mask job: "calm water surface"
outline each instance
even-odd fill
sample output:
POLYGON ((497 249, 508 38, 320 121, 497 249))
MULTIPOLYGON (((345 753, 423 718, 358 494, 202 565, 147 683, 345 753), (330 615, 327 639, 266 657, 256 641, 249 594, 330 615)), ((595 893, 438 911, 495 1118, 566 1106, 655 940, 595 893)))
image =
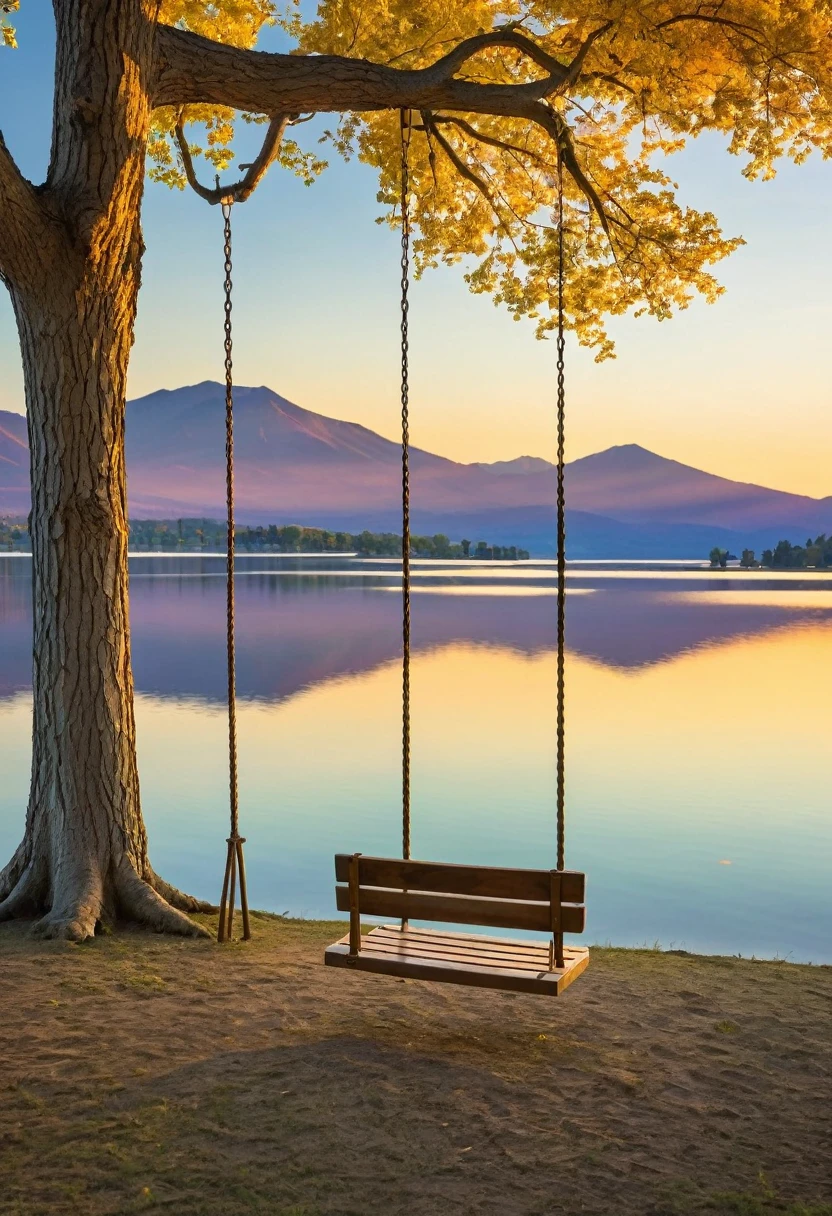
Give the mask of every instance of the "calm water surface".
MULTIPOLYGON (((569 578, 567 864, 589 874, 587 940, 832 962, 832 825, 829 748, 832 731, 832 578, 607 567, 573 566, 569 578)), ((241 806, 253 905, 313 917, 334 914, 332 856, 336 850, 395 854, 399 848, 399 576, 393 563, 343 559, 242 557, 238 583, 241 806)), ((550 867, 555 861, 554 773, 555 679, 553 568, 544 562, 516 566, 418 563, 414 598, 413 729, 413 854, 419 858, 550 867)), ((154 866, 168 879, 204 898, 218 899, 227 830, 223 561, 218 557, 151 557, 130 561, 140 768, 154 866)), ((21 835, 30 761, 30 566, 27 557, 0 557, 0 856, 9 856, 21 835)))

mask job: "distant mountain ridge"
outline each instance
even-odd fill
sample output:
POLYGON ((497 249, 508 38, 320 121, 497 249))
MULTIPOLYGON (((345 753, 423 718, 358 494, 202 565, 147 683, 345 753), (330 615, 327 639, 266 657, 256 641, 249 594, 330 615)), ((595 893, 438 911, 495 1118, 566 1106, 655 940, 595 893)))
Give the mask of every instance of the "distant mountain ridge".
POLYGON ((753 529, 797 526, 802 529, 829 526, 832 515, 832 497, 818 499, 724 478, 658 455, 638 445, 631 444, 610 448, 600 453, 573 461, 568 468, 567 481, 571 504, 574 508, 591 510, 630 522, 653 520, 674 521, 753 529))
POLYGON ((490 471, 498 475, 527 475, 531 473, 548 472, 554 470, 557 466, 542 458, 525 455, 510 460, 498 461, 490 463, 478 462, 475 467, 490 471))
MULTIPOLYGON (((764 547, 783 537, 803 541, 808 533, 832 532, 832 498, 817 499, 721 478, 629 443, 571 462, 566 469, 570 557, 692 557, 706 554, 712 545, 764 547)), ((401 446, 362 426, 305 410, 266 387, 235 388, 235 446, 238 517, 242 523, 290 523, 372 530, 397 529, 399 520, 401 446)), ((161 390, 128 403, 126 431, 129 502, 133 517, 221 516, 224 511, 224 386, 208 381, 175 390, 161 390)), ((491 463, 462 464, 414 447, 411 456, 414 529, 522 545, 539 555, 553 552, 556 469, 549 461, 529 456, 491 463)), ((0 410, 0 512, 24 514, 29 510, 29 466, 25 418, 0 410)))

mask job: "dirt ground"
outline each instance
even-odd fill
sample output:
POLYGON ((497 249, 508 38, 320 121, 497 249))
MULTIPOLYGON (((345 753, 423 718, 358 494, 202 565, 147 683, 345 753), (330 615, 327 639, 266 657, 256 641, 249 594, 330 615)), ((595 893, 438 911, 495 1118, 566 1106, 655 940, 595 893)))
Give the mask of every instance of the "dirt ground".
POLYGON ((734 1213, 738 1216, 832 1216, 832 969, 641 951, 595 950, 589 971, 558 1001, 345 973, 322 967, 322 950, 344 927, 256 917, 256 942, 227 946, 163 938, 127 931, 80 946, 30 941, 24 924, 0 928, 0 1213, 16 1216, 171 1212, 188 1216, 260 1213, 270 1216, 512 1216, 734 1213))

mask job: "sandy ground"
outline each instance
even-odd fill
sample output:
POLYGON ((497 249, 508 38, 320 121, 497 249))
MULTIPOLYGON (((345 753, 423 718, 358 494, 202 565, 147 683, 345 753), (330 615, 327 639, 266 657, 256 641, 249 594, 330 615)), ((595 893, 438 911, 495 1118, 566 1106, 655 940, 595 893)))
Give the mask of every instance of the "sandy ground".
POLYGON ((343 927, 257 917, 255 943, 225 946, 125 932, 81 946, 29 941, 21 924, 0 929, 0 1212, 16 1216, 172 1212, 190 1216, 262 1213, 271 1216, 462 1216, 511 1216, 735 1213, 739 1216, 832 1216, 832 969, 634 951, 596 950, 589 971, 558 1001, 349 974, 322 967, 322 949, 343 927))

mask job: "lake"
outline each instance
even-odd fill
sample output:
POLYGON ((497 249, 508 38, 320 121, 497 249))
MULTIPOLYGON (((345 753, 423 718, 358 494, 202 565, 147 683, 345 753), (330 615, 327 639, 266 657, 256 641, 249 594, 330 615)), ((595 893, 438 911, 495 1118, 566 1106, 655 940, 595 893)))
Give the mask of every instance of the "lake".
MULTIPOLYGON (((832 577, 705 570, 668 563, 661 567, 574 564, 569 571, 567 686, 567 867, 588 872, 588 943, 643 944, 706 952, 832 963, 832 831, 830 745, 832 737, 832 577)), ((400 576, 394 563, 354 558, 241 556, 237 584, 241 820, 253 907, 325 918, 334 913, 332 857, 336 850, 395 855, 400 847, 400 576)), ((424 859, 549 868, 555 864, 555 572, 551 562, 415 564, 413 604, 413 856, 424 859)), ((224 564, 221 556, 137 556, 130 561, 138 745, 143 799, 154 867, 169 880, 203 898, 218 901, 227 836, 224 564)), ((22 833, 30 765, 30 560, 0 556, 0 857, 10 856, 22 833)))

